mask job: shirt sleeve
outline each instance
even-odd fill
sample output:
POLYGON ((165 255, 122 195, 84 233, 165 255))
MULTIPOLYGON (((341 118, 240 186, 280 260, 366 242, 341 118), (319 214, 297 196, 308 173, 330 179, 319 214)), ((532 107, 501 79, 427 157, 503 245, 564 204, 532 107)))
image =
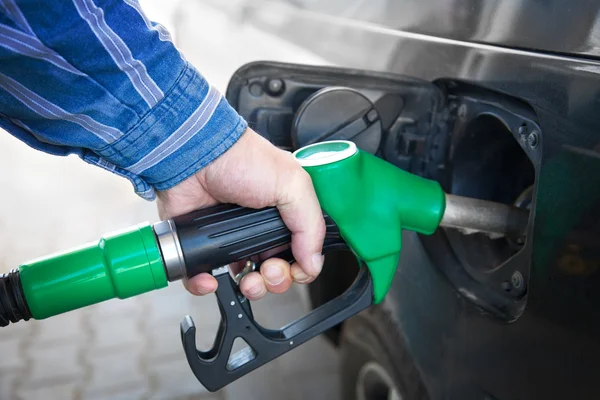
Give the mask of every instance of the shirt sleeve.
POLYGON ((136 0, 82 0, 60 1, 3 0, 0 4, 0 126, 32 147, 56 155, 77 154, 85 161, 129 179, 140 197, 153 200, 156 190, 165 190, 177 184, 213 161, 234 144, 246 129, 247 123, 177 50, 165 28, 148 20, 136 0))

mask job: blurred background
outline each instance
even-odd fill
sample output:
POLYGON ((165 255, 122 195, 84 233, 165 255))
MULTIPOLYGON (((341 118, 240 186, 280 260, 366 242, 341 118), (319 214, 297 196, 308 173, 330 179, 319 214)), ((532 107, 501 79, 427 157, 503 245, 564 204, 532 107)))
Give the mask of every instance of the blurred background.
MULTIPOLYGON (((165 289, 126 300, 114 300, 47 320, 16 324, 0 330, 0 399, 196 399, 200 400, 265 399, 338 399, 338 359, 335 350, 322 338, 315 339, 243 378, 217 393, 209 393, 197 381, 189 369, 180 343, 179 322, 186 313, 194 316, 199 332, 198 342, 206 346, 212 343, 218 321, 218 311, 214 297, 200 298, 189 295, 178 282, 165 289)), ((0 136, 0 184, 4 193, 0 199, 0 273, 6 272, 27 260, 95 240, 105 233, 146 221, 154 222, 158 220, 155 204, 137 198, 127 181, 84 163, 76 157, 60 158, 36 152, 4 132, 0 136)), ((245 23, 243 1, 200 0, 192 1, 141 0, 141 4, 149 18, 166 26, 171 33, 176 45, 210 82, 224 93, 229 79, 235 70, 247 62, 264 59, 313 64, 329 64, 318 56, 254 25, 245 23)), ((278 327, 304 314, 307 309, 306 295, 295 287, 283 296, 269 296, 253 305, 257 320, 267 327, 278 327)))

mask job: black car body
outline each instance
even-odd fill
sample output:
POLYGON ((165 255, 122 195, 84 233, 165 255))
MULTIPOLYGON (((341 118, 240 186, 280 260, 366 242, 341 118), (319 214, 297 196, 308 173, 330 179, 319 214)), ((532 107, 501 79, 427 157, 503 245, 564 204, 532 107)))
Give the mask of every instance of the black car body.
MULTIPOLYGON (((372 99, 376 106, 385 94, 401 98, 394 113, 380 110, 384 130, 374 153, 403 168, 440 181, 448 192, 526 206, 531 210, 527 239, 522 243, 447 230, 428 237, 405 231, 401 259, 392 288, 383 305, 372 308, 329 335, 345 352, 346 395, 361 398, 517 399, 600 399, 600 206, 600 3, 591 1, 482 1, 389 0, 329 1, 290 0, 246 3, 240 17, 312 51, 338 67, 328 68, 262 63, 240 69, 230 84, 228 98, 260 133, 285 149, 299 146, 290 134, 301 103, 322 88, 344 86, 366 93, 391 91, 372 99), (354 387, 369 359, 386 369, 399 393, 372 392, 354 387), (284 87, 276 94, 268 86, 276 78, 284 87), (253 82, 265 90, 249 89, 253 82)), ((352 277, 351 259, 342 254, 330 257, 322 277, 310 290, 315 307, 338 294, 352 277)))

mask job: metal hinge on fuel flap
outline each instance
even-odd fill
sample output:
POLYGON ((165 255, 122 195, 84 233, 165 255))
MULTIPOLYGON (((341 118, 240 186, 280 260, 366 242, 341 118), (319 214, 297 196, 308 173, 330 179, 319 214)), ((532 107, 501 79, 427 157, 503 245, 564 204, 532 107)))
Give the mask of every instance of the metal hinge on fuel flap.
POLYGON ((383 149, 385 159, 398 167, 417 175, 438 181, 444 186, 446 179, 446 172, 449 149, 451 127, 450 127, 452 111, 442 91, 437 91, 437 94, 431 94, 430 101, 419 100, 412 102, 412 107, 408 103, 390 126, 383 149))
POLYGON ((384 158, 398 167, 420 176, 439 181, 444 186, 446 179, 446 173, 449 144, 449 134, 451 130, 449 126, 451 110, 447 108, 445 102, 438 104, 434 104, 431 110, 418 110, 410 115, 403 113, 399 115, 390 127, 384 147, 384 158))
POLYGON ((396 119, 389 129, 384 149, 384 158, 398 167, 417 175, 438 181, 444 188, 447 178, 446 172, 449 149, 451 127, 449 127, 451 111, 443 103, 429 110, 420 110, 413 115, 407 115, 403 113, 396 119))

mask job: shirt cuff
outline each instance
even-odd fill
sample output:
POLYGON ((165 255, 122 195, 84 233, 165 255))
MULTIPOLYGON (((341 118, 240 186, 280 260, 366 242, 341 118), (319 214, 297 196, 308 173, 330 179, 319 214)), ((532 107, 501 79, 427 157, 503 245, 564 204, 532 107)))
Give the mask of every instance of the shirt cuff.
POLYGON ((209 164, 230 148, 246 130, 248 124, 229 104, 225 98, 213 87, 188 63, 171 89, 166 93, 162 101, 154 107, 132 128, 119 140, 97 151, 98 159, 106 161, 113 171, 129 179, 134 185, 138 194, 147 199, 153 199, 155 195, 154 190, 165 190, 176 185, 209 164))

